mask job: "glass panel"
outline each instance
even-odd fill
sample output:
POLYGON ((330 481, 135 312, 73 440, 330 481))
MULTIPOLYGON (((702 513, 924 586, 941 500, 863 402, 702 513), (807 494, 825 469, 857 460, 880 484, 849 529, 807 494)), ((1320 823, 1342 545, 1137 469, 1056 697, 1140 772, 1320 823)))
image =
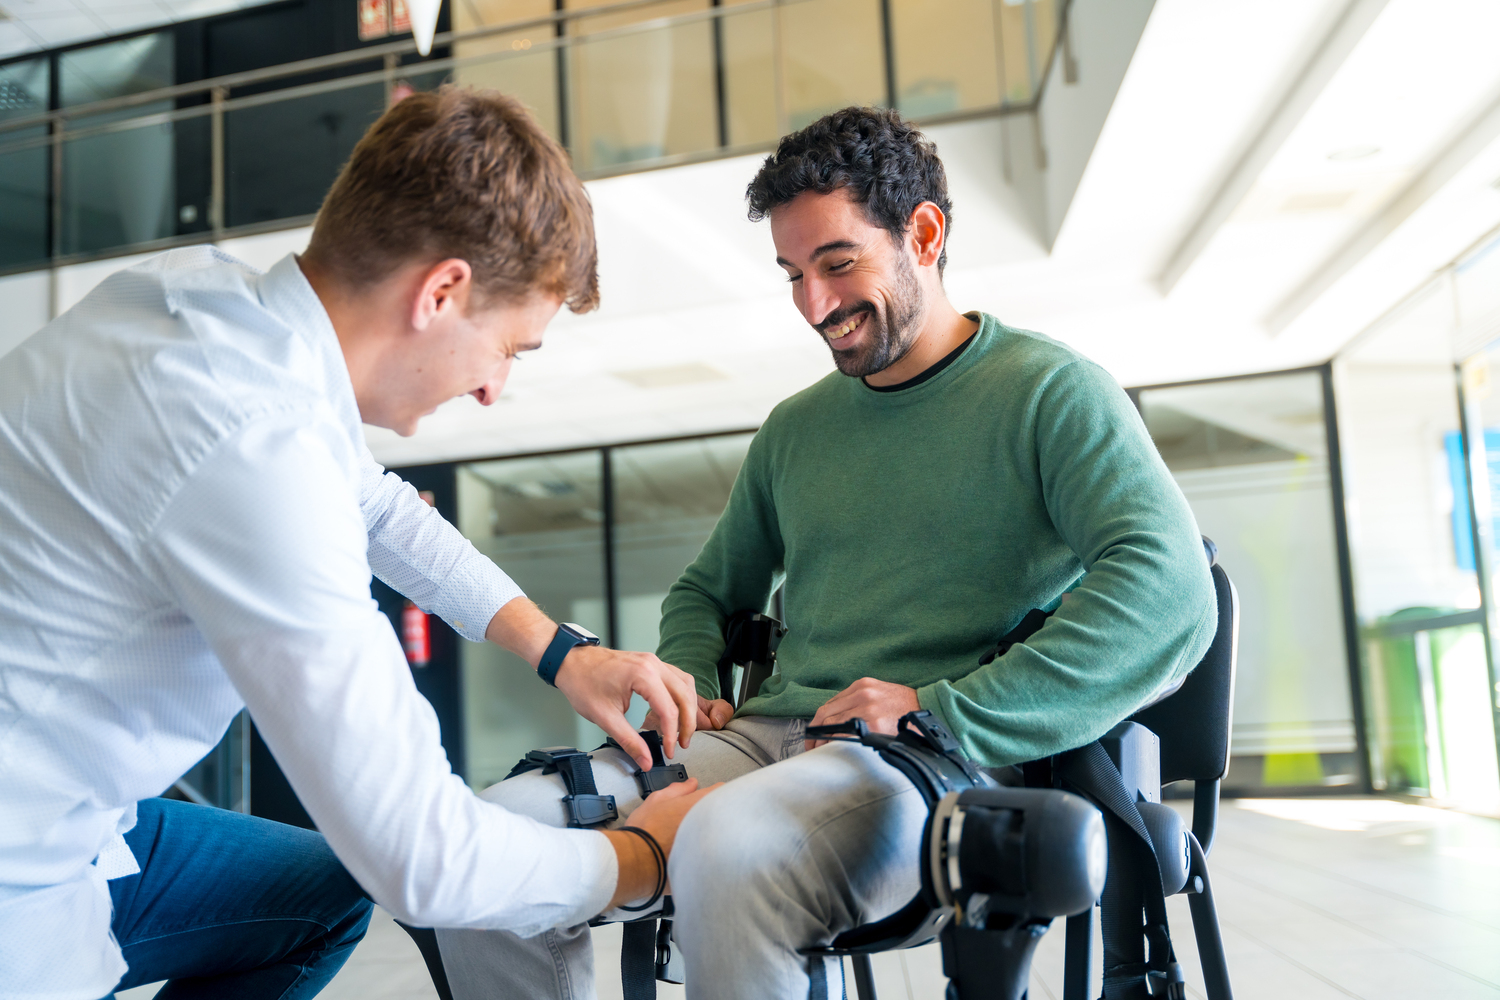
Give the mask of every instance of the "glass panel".
POLYGON ((1341 442, 1349 505, 1356 602, 1363 632, 1362 661, 1372 779, 1376 789, 1414 792, 1466 803, 1500 802, 1492 725, 1486 711, 1486 649, 1480 624, 1441 628, 1444 617, 1479 608, 1480 599, 1450 336, 1454 301, 1445 282, 1437 282, 1383 320, 1338 361, 1341 442))
MULTIPOLYGON (((532 49, 554 38, 554 27, 549 23, 458 44, 454 48, 455 58, 462 59, 493 54, 495 59, 459 66, 455 70, 455 79, 459 84, 492 89, 517 97, 531 110, 546 131, 554 138, 559 138, 557 84, 557 55, 552 49, 532 49)), ((554 0, 474 0, 451 6, 456 30, 461 32, 488 25, 499 25, 551 14, 554 9, 554 0)))
POLYGON ((721 515, 753 434, 729 436, 614 449, 612 454, 615 501, 616 574, 619 604, 617 614, 619 648, 654 652, 657 647, 661 605, 669 588, 697 555, 721 515))
POLYGON ((850 106, 883 106, 886 102, 886 92, 880 0, 810 0, 775 8, 780 19, 780 40, 785 75, 784 94, 788 129, 795 131, 831 112, 850 106))
MULTIPOLYGON (((732 14, 721 19, 719 28, 724 80, 727 142, 730 146, 772 142, 782 133, 778 125, 774 30, 777 13, 772 10, 757 10, 746 13, 732 14)), ((723 6, 729 7, 751 0, 732 0, 723 6)))
MULTIPOLYGON (((48 148, 43 144, 32 148, 0 153, 0 268, 42 260, 48 256, 47 231, 48 148)), ((49 105, 49 65, 45 58, 0 65, 0 122, 47 112, 49 105)), ((46 137, 48 127, 42 126, 0 132, 0 147, 46 137)))
POLYGON ((1241 623, 1229 782, 1234 787, 1342 785, 1354 783, 1358 772, 1349 688, 1320 375, 1298 373, 1145 391, 1139 394, 1146 425, 1192 508, 1203 533, 1219 545, 1220 561, 1240 592, 1241 623))
POLYGON ((893 0, 891 11, 899 109, 907 116, 920 117, 998 105, 1001 99, 996 53, 999 41, 994 0, 893 0))
MULTIPOLYGON (((163 123, 70 140, 62 148, 62 253, 90 252, 172 236, 176 230, 174 139, 172 123, 163 123)), ((173 84, 174 46, 171 32, 160 32, 64 53, 59 58, 60 105, 69 107, 161 88, 173 84)), ((68 120, 66 130, 71 131, 173 110, 173 101, 161 101, 68 120)))
POLYGON ((383 84, 366 84, 325 93, 228 111, 225 115, 226 197, 227 225, 236 226, 314 214, 361 135, 385 109, 385 89, 383 84), (298 164, 295 170, 286 169, 289 162, 298 164))
POLYGON ((1043 71, 1055 29, 1055 16, 1052 0, 997 0, 1000 33, 1001 69, 1005 83, 1005 98, 1007 102, 1023 103, 1029 101, 1035 91, 1035 85, 1043 71))
MULTIPOLYGON (((1485 556, 1478 564, 1492 573, 1489 590, 1491 602, 1497 598, 1496 584, 1500 584, 1500 553, 1497 548, 1496 518, 1500 516, 1500 399, 1495 392, 1495 378, 1500 369, 1500 341, 1492 341, 1484 350, 1463 360, 1462 377, 1467 413, 1465 422, 1471 456, 1466 465, 1470 478, 1472 503, 1476 540, 1485 556)), ((1447 798, 1476 811, 1500 812, 1500 765, 1495 756, 1495 707, 1500 701, 1500 690, 1494 667, 1480 659, 1487 669, 1468 673, 1460 696, 1452 701, 1454 713, 1462 713, 1465 703, 1483 702, 1487 711, 1481 714, 1440 714, 1437 720, 1444 745, 1458 740, 1462 748, 1457 757, 1483 761, 1483 768, 1454 775, 1455 758, 1444 758, 1447 798)), ((1486 284, 1496 281, 1500 271, 1500 243, 1492 243, 1464 261, 1453 271, 1451 288, 1457 341, 1468 342, 1495 333, 1500 320, 1500 294, 1486 284)), ((1470 503, 1456 504, 1467 514, 1470 503)), ((1493 629, 1494 608, 1489 609, 1493 629)), ((1491 633, 1491 644, 1500 637, 1491 633)))
MULTIPOLYGON (((709 10, 708 0, 672 0, 639 10, 579 19, 568 30, 579 39, 565 54, 569 85, 569 137, 575 163, 582 171, 598 170, 634 162, 710 150, 718 146, 717 105, 712 24, 708 20, 597 39, 588 36, 644 21, 709 10)), ((607 0, 569 0, 568 9, 577 10, 603 6, 607 0)))
MULTIPOLYGON (((599 635, 608 636, 604 594, 601 469, 599 452, 465 464, 457 470, 459 528, 479 549, 497 563, 554 619, 576 622, 599 635)), ((477 790, 499 781, 526 752, 537 747, 562 744, 590 748, 602 742, 597 729, 578 718, 561 694, 536 679, 528 663, 492 643, 462 643, 462 682, 468 779, 477 790)))

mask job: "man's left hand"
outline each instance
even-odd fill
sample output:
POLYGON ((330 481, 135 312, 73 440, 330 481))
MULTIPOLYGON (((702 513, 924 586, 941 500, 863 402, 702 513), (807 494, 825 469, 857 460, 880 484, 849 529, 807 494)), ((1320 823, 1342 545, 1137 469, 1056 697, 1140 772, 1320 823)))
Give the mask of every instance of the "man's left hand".
MULTIPOLYGON (((815 726, 834 724, 854 718, 862 718, 870 730, 895 735, 900 717, 920 709, 916 689, 866 677, 856 681, 820 707, 809 725, 815 726)), ((807 749, 812 749, 830 741, 823 739, 808 739, 805 743, 807 749)))

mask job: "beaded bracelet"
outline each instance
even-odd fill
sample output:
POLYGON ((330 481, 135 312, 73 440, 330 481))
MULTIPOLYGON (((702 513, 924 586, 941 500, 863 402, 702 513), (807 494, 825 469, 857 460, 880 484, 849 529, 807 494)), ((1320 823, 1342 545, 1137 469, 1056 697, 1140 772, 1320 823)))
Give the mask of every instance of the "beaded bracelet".
POLYGON ((666 854, 654 836, 645 830, 638 827, 626 825, 616 829, 634 834, 643 839, 651 851, 656 862, 658 871, 656 885, 652 896, 643 904, 635 906, 621 906, 617 909, 629 912, 637 912, 644 911, 656 905, 662 898, 666 885, 666 854))

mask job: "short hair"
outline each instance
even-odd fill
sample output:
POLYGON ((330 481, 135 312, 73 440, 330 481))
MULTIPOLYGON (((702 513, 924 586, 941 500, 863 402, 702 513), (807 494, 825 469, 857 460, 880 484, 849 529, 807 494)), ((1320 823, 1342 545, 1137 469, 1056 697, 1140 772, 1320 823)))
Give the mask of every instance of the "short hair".
POLYGON ((388 109, 360 139, 326 197, 316 218, 306 256, 353 288, 367 287, 411 260, 460 258, 469 263, 481 309, 494 299, 520 299, 536 291, 558 295, 575 314, 598 307, 597 247, 590 201, 564 150, 542 130, 519 101, 494 91, 445 86, 434 92, 415 92, 388 109))
MULTIPOLYGON (((855 201, 863 205, 871 223, 887 230, 897 242, 906 234, 912 213, 923 202, 932 201, 943 212, 946 233, 951 232, 952 212, 944 168, 933 143, 895 110, 869 107, 849 107, 828 115, 781 139, 774 153, 767 158, 747 189, 750 219, 757 222, 806 191, 826 194, 847 187, 855 201)), ((940 275, 947 262, 946 244, 937 262, 940 275)))

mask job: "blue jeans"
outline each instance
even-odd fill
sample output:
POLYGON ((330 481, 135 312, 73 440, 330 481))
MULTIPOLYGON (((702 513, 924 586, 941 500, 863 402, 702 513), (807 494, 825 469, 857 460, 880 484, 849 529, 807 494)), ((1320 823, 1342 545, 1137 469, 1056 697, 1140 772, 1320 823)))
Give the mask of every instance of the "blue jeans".
POLYGON ((333 854, 321 834, 241 814, 157 797, 139 803, 137 826, 125 836, 142 872, 109 882, 114 909, 112 928, 129 968, 116 990, 168 979, 159 1000, 222 997, 292 1000, 314 997, 336 974, 367 928, 373 904, 333 854))

